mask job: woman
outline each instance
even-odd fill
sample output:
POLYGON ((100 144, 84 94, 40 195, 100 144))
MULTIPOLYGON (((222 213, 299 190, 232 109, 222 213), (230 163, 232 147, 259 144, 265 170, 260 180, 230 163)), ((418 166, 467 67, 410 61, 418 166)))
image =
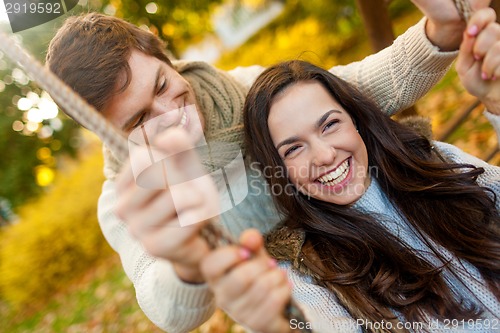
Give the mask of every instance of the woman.
MULTIPOLYGON (((448 144, 432 141, 378 112, 374 104, 348 84, 324 70, 305 62, 291 61, 268 68, 252 86, 245 105, 246 147, 267 180, 277 205, 286 217, 283 227, 268 236, 268 249, 288 272, 296 298, 303 307, 311 326, 319 331, 358 329, 390 331, 407 331, 461 329, 476 331, 500 330, 500 219, 499 214, 500 168, 489 165, 448 144)), ((239 260, 227 259, 223 265, 212 259, 204 262, 202 267, 222 306, 238 319, 238 312, 245 312, 243 293, 236 295, 238 290, 256 289, 231 286, 221 272, 236 276, 239 260), (237 297, 228 301, 228 288, 237 297)), ((466 38, 457 67, 462 79, 480 76, 481 62, 474 62, 470 38, 466 38)), ((494 79, 473 86, 477 95, 496 113, 500 104, 499 85, 494 79)), ((266 280, 271 287, 280 286, 281 294, 275 297, 277 306, 283 306, 288 291, 275 273, 266 280)), ((484 57, 484 61, 499 66, 497 51, 484 57)), ((258 318, 242 315, 242 322, 254 328, 258 318)), ((285 332, 282 322, 265 331, 285 332)), ((240 261, 249 260, 249 253, 240 250, 240 261)), ((264 269, 254 264, 256 280, 264 269)), ((299 324, 290 322, 288 329, 299 328, 299 324)))

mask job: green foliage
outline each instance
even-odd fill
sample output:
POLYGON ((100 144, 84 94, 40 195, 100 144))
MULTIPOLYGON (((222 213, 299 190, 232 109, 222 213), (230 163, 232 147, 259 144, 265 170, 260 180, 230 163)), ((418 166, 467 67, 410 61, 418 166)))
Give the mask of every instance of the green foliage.
MULTIPOLYGON (((300 0, 288 0, 285 4, 285 8, 282 14, 274 21, 237 49, 225 53, 217 63, 220 68, 231 69, 238 66, 247 66, 255 64, 267 66, 280 61, 298 58, 312 62, 326 68, 340 64, 345 64, 361 59, 372 52, 368 40, 363 24, 354 0, 343 0, 339 1, 317 0, 306 1, 300 0)), ((389 8, 390 16, 401 21, 402 17, 407 17, 412 13, 421 16, 410 2, 402 0, 393 0, 389 8)), ((397 33, 403 32, 407 27, 401 31, 397 33)))
POLYGON ((19 211, 19 222, 4 228, 0 236, 0 295, 15 307, 36 302, 44 299, 86 270, 99 258, 111 252, 98 227, 96 212, 97 200, 103 179, 102 172, 102 155, 99 149, 94 149, 92 154, 81 161, 78 168, 58 177, 50 192, 36 201, 22 207, 19 211))
MULTIPOLYGON (((35 95, 41 95, 42 91, 39 87, 22 73, 13 62, 0 52, 0 149, 4 157, 0 162, 0 178, 2 186, 0 188, 0 197, 7 198, 14 209, 28 200, 35 197, 43 192, 43 188, 36 183, 36 167, 43 166, 53 170, 57 167, 56 157, 60 155, 74 156, 76 152, 74 143, 78 133, 76 124, 61 115, 57 120, 61 125, 52 134, 41 139, 38 136, 39 130, 45 125, 49 128, 52 120, 45 120, 39 123, 37 130, 27 131, 27 112, 20 111, 17 107, 17 101, 29 94, 35 95), (49 149, 52 159, 41 159, 37 152, 44 147, 49 149), (15 123, 19 126, 24 127, 24 130, 14 131, 15 123)), ((20 34, 16 34, 17 38, 23 40, 23 44, 35 58, 41 61, 49 38, 46 32, 35 32, 28 30, 20 34)), ((0 25, 0 29, 7 30, 11 29, 0 25)))
MULTIPOLYGON (((22 87, 13 83, 6 86, 4 93, 0 94, 0 149, 6 158, 0 159, 0 178, 2 182, 0 189, 0 197, 4 197, 9 199, 14 208, 42 192, 42 188, 37 185, 35 177, 35 168, 40 165, 46 165, 50 168, 56 168, 56 160, 42 161, 36 153, 40 148, 47 147, 53 152, 54 157, 64 153, 74 157, 75 147, 71 145, 72 139, 78 135, 76 125, 72 121, 62 120, 64 125, 60 131, 55 131, 51 137, 44 139, 39 139, 35 133, 25 135, 12 129, 15 121, 22 121, 23 115, 13 104, 12 100, 25 95, 21 92, 27 91, 27 87, 22 87)), ((30 91, 41 91, 34 86, 30 86, 30 91)), ((40 126, 49 121, 45 121, 40 126)))
POLYGON ((139 26, 145 26, 152 32, 168 43, 169 50, 176 56, 179 56, 180 52, 190 44, 202 38, 206 32, 212 30, 211 18, 211 14, 215 6, 223 1, 219 0, 194 0, 178 1, 174 0, 154 1, 149 0, 127 1, 103 0, 99 11, 109 12, 139 26), (156 12, 147 12, 147 5, 152 3, 156 4, 156 12))

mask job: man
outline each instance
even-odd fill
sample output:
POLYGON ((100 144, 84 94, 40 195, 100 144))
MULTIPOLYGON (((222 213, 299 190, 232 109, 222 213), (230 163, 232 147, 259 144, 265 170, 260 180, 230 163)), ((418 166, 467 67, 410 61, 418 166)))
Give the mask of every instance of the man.
MULTIPOLYGON (((242 134, 241 112, 247 90, 255 78, 263 69, 257 66, 223 72, 201 62, 171 62, 165 54, 163 45, 155 36, 117 18, 92 13, 79 17, 70 17, 51 42, 47 56, 47 63, 51 70, 81 95, 115 125, 128 132, 154 117, 195 104, 199 113, 189 111, 182 115, 187 119, 186 129, 191 138, 199 138, 202 130, 207 139, 241 144, 242 134), (202 128, 193 124, 196 117, 201 119, 202 128)), ((168 190, 145 190, 136 185, 129 167, 121 175, 118 189, 114 180, 122 165, 107 151, 105 172, 107 176, 99 202, 99 218, 102 230, 109 243, 120 255, 125 271, 134 284, 139 304, 148 317, 159 327, 170 332, 185 332, 197 327, 209 318, 215 309, 213 297, 199 269, 199 263, 210 250, 198 233, 201 223, 190 227, 172 227, 178 224, 178 213, 196 213, 207 208, 203 188, 195 188, 174 206, 168 190)), ((396 40, 393 46, 358 63, 331 68, 332 72, 349 81, 373 98, 385 112, 392 114, 411 105, 442 77, 455 57, 465 24, 461 22, 451 0, 436 1, 414 0, 428 17, 396 40)), ((244 229, 254 227, 265 233, 279 222, 279 216, 267 195, 263 183, 254 182, 247 197, 242 203, 221 216, 222 223, 236 236, 244 229)), ((260 178, 249 168, 246 174, 253 181, 260 178)), ((175 149, 177 143, 172 141, 169 149, 175 149)))

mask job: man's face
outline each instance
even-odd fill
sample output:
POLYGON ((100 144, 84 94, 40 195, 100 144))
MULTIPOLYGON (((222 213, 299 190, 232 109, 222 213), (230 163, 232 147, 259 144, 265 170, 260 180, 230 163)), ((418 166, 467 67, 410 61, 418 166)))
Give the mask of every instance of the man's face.
MULTIPOLYGON (((163 119, 168 119, 172 126, 183 126, 196 143, 203 135, 203 119, 201 113, 196 114, 197 108, 184 108, 190 105, 196 105, 196 100, 193 90, 187 81, 169 65, 154 57, 145 54, 134 49, 128 62, 131 72, 130 84, 125 90, 113 96, 103 110, 103 115, 116 126, 128 133, 140 125, 160 115, 164 115, 163 119)), ((123 86, 126 78, 123 74, 117 83, 116 90, 123 86)))

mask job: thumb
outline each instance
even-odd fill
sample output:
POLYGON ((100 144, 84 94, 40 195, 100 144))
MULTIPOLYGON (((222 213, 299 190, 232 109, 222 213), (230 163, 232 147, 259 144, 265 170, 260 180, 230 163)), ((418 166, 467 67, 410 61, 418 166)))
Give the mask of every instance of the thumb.
POLYGON ((169 128, 157 137, 154 142, 157 152, 161 155, 160 159, 164 161, 165 165, 165 170, 169 186, 186 182, 190 180, 198 178, 206 174, 192 141, 187 132, 181 128, 169 128))
POLYGON ((252 252, 256 254, 258 254, 263 251, 265 251, 264 244, 264 242, 262 234, 256 229, 248 229, 243 232, 240 237, 239 242, 240 240, 240 245, 246 248, 252 252))
POLYGON ((461 75, 465 74, 474 64, 476 60, 473 53, 473 49, 476 39, 475 35, 478 28, 475 24, 467 28, 463 35, 463 39, 461 43, 457 60, 456 64, 456 68, 457 72, 461 75))

